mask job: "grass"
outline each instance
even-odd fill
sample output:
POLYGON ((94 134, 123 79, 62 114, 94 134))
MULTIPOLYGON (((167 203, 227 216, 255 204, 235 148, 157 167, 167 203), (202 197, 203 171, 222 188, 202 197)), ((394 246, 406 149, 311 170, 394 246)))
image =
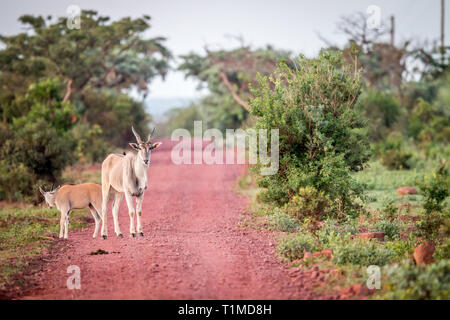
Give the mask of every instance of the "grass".
MULTIPOLYGON (((39 207, 24 203, 17 203, 9 204, 3 201, 0 205, 0 297, 3 291, 5 295, 11 294, 11 287, 22 286, 26 285, 19 275, 31 268, 31 262, 37 256, 41 254, 47 249, 49 249, 59 235, 59 228, 60 212, 55 208, 51 209, 43 202, 39 207)), ((68 183, 101 182, 100 169, 96 166, 76 166, 67 168, 63 174, 63 180, 68 183)), ((81 210, 75 210, 71 215, 69 227, 69 237, 72 230, 88 227, 93 221, 92 216, 86 208, 81 210)))
POLYGON ((354 175, 355 179, 359 182, 367 185, 367 191, 368 201, 366 205, 374 209, 380 209, 386 200, 392 199, 397 203, 409 203, 413 205, 420 204, 421 199, 421 195, 413 195, 401 196, 396 193, 396 191, 399 187, 408 186, 412 186, 417 188, 417 182, 423 179, 424 176, 430 173, 438 167, 438 161, 428 161, 415 168, 408 170, 388 170, 378 161, 374 161, 369 164, 367 168, 359 172, 354 175))
MULTIPOLYGON (((278 252, 285 261, 294 261, 291 267, 301 264, 310 267, 317 264, 320 268, 331 268, 335 270, 327 276, 327 287, 318 288, 318 291, 338 291, 351 285, 364 283, 368 278, 367 269, 368 265, 374 264, 388 268, 403 261, 411 261, 413 252, 418 243, 418 237, 415 233, 415 223, 422 208, 422 198, 421 194, 401 196, 396 192, 399 187, 408 186, 415 187, 420 192, 418 185, 423 178, 430 175, 438 166, 439 160, 417 160, 412 170, 388 170, 377 161, 372 161, 365 170, 354 174, 356 180, 367 185, 366 198, 364 202, 365 212, 356 219, 345 221, 326 220, 313 237, 306 221, 293 220, 282 208, 275 208, 269 205, 257 202, 256 197, 259 191, 255 184, 255 178, 248 173, 238 180, 238 186, 241 192, 251 198, 249 209, 252 217, 245 222, 259 228, 265 228, 273 230, 277 234, 278 252), (333 257, 331 261, 315 257, 305 260, 299 260, 303 255, 304 250, 309 251, 318 251, 330 248, 333 252, 333 257), (385 241, 365 240, 353 237, 355 233, 372 231, 385 232, 385 241), (316 237, 320 241, 316 244, 316 237)), ((435 256, 437 263, 444 263, 448 257, 448 241, 442 244, 438 244, 435 256)), ((384 276, 385 285, 371 298, 387 297, 393 288, 384 276)), ((437 281, 432 277, 430 274, 430 281, 437 281)), ((434 294, 439 294, 439 288, 434 294)))

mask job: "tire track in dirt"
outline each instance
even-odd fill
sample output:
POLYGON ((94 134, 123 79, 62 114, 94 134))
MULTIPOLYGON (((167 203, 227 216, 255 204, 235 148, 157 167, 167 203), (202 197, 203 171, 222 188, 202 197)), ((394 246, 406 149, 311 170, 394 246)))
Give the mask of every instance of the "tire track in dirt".
POLYGON ((243 165, 174 165, 170 159, 173 142, 165 140, 163 146, 152 154, 152 161, 149 171, 149 186, 144 199, 142 220, 145 238, 132 238, 128 236, 129 221, 125 200, 121 203, 119 219, 124 238, 118 240, 113 231, 113 220, 109 209, 108 230, 109 240, 92 239, 92 228, 69 232, 69 240, 58 240, 48 262, 41 266, 41 271, 35 275, 36 285, 25 293, 24 299, 286 299, 327 298, 312 291, 317 284, 307 272, 294 274, 281 264, 266 232, 239 226, 249 200, 235 192, 233 188, 239 175, 247 168, 243 165), (67 290, 66 282, 69 275, 66 271, 69 265, 78 265, 81 271, 81 290, 67 290), (98 255, 88 255, 98 249, 106 250, 110 254, 98 255))

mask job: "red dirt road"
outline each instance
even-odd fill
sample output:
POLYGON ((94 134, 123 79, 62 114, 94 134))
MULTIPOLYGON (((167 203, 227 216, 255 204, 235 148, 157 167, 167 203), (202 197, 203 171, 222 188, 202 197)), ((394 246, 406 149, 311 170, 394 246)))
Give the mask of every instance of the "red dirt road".
POLYGON ((242 165, 174 165, 171 160, 171 150, 174 143, 165 140, 163 146, 152 153, 152 160, 149 171, 149 186, 145 195, 142 218, 145 237, 129 238, 129 220, 125 200, 121 204, 119 219, 124 238, 119 240, 114 233, 111 211, 107 211, 109 239, 92 238, 93 226, 87 229, 69 232, 69 240, 59 240, 49 258, 35 278, 37 285, 22 298, 27 299, 308 299, 326 298, 312 291, 320 280, 312 280, 311 271, 294 273, 281 264, 275 252, 275 248, 266 232, 239 226, 249 200, 232 189, 238 177, 246 167, 242 165), (78 265, 81 271, 81 290, 67 290, 66 282, 69 275, 66 268, 71 265, 78 265), (88 255, 99 249, 107 250, 110 254, 88 255))

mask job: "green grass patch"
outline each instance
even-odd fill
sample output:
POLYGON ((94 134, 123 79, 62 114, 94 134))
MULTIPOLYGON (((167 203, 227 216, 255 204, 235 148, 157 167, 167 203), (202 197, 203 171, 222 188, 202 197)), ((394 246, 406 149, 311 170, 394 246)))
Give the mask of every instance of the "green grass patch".
MULTIPOLYGON (((59 236, 59 227, 60 211, 46 207, 29 206, 14 206, 0 209, 0 291, 5 289, 11 284, 12 276, 24 270, 29 264, 30 259, 41 253, 43 248, 49 247, 53 243, 53 238, 59 236)), ((92 218, 86 209, 72 212, 69 227, 69 231, 89 226, 92 218)))

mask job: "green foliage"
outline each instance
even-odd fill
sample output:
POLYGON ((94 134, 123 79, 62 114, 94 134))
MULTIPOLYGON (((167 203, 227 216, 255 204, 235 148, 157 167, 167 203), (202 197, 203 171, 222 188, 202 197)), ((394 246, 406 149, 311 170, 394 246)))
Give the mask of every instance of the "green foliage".
POLYGON ((344 244, 333 247, 333 262, 338 265, 344 265, 349 264, 363 266, 375 265, 382 266, 388 264, 394 257, 394 252, 389 248, 378 244, 373 241, 355 238, 354 240, 344 244))
POLYGON ((147 92, 147 84, 157 75, 165 76, 169 67, 166 59, 170 58, 170 53, 164 45, 165 38, 159 37, 144 40, 143 35, 150 27, 148 16, 134 19, 126 17, 114 22, 109 22, 110 17, 100 16, 94 11, 82 11, 81 15, 82 27, 79 29, 67 30, 67 17, 61 17, 56 21, 39 16, 24 15, 19 19, 29 32, 10 36, 2 36, 1 40, 5 46, 0 52, 0 65, 2 85, 15 94, 23 93, 23 87, 28 85, 43 77, 49 76, 56 77, 64 81, 72 89, 65 92, 70 96, 77 95, 86 88, 103 88, 128 89, 133 86, 142 92, 147 92))
POLYGON ((358 100, 358 106, 365 115, 369 130, 371 139, 375 141, 382 140, 393 128, 402 112, 401 106, 398 103, 392 93, 384 92, 371 89, 366 89, 358 100))
POLYGON ((391 240, 392 240, 396 239, 399 235, 400 230, 399 225, 400 221, 380 220, 370 227, 370 231, 373 232, 383 232, 385 235, 386 239, 391 240))
POLYGON ((403 300, 407 299, 416 300, 420 299, 439 300, 446 300, 450 299, 450 260, 446 259, 427 266, 418 266, 410 264, 406 261, 402 263, 387 267, 384 271, 387 275, 387 279, 383 281, 383 287, 387 290, 379 297, 385 299, 399 299, 403 300))
POLYGON ((274 227, 278 230, 285 232, 293 232, 297 231, 300 227, 300 224, 297 219, 294 218, 290 215, 284 212, 279 208, 275 208, 273 214, 268 217, 269 224, 274 227))
POLYGON ((379 153, 381 157, 381 163, 387 168, 391 170, 396 170, 411 169, 410 161, 412 154, 404 150, 404 139, 403 135, 399 132, 393 131, 382 141, 378 144, 377 148, 379 153))
POLYGON ((395 170, 410 169, 409 159, 410 160, 412 156, 412 154, 407 152, 396 150, 386 150, 381 156, 381 163, 389 169, 391 170, 395 170))
POLYGON ((450 193, 450 177, 444 161, 442 162, 439 169, 435 172, 431 178, 425 179, 420 185, 420 189, 423 196, 423 211, 419 219, 416 224, 419 236, 432 240, 437 236, 439 229, 444 222, 444 218, 449 218, 450 212, 448 209, 444 210, 445 206, 445 202, 450 193))
MULTIPOLYGON (((57 235, 59 228, 60 212, 55 208, 51 209, 47 207, 28 206, 26 207, 7 207, 0 209, 0 296, 14 296, 21 288, 27 280, 22 273, 20 276, 16 274, 25 270, 33 274, 37 265, 40 269, 40 263, 34 264, 29 262, 34 258, 42 253, 42 249, 49 246, 52 241, 51 235, 57 235)), ((78 210, 71 214, 70 224, 69 226, 70 230, 83 228, 87 227, 92 219, 90 213, 86 209, 81 212, 78 210)))
POLYGON ((137 101, 128 95, 109 90, 91 90, 85 94, 82 102, 79 102, 78 107, 81 109, 85 108, 84 115, 85 120, 92 126, 98 125, 101 130, 101 136, 107 144, 106 148, 116 147, 127 148, 129 142, 135 141, 135 137, 131 131, 131 124, 140 133, 142 137, 146 137, 150 132, 148 125, 151 119, 149 115, 145 112, 144 106, 142 102, 137 101))
POLYGON ((448 238, 445 239, 441 242, 443 243, 439 243, 434 254, 434 258, 435 257, 437 261, 445 259, 450 259, 450 239, 448 238))
POLYGON ((303 258, 305 252, 313 252, 318 249, 318 245, 317 240, 308 233, 298 233, 292 237, 288 237, 279 242, 278 247, 278 251, 280 255, 292 261, 294 260, 303 258))
POLYGON ((204 116, 201 111, 202 111, 200 105, 192 104, 185 108, 177 108, 169 110, 165 115, 167 119, 163 124, 158 127, 162 135, 167 136, 171 136, 171 134, 175 129, 182 128, 187 130, 191 133, 192 137, 194 133, 194 121, 200 120, 204 121, 204 116))
MULTIPOLYGON (((425 144, 431 141, 438 142, 450 142, 450 119, 449 121, 450 112, 444 112, 449 107, 438 107, 438 102, 435 104, 431 104, 421 98, 418 98, 417 102, 408 119, 408 132, 415 140, 425 144)), ((441 95, 444 95, 443 90, 440 90, 441 95)))
MULTIPOLYGON (((300 188, 313 187, 327 196, 330 200, 338 202, 337 207, 342 213, 354 206, 353 200, 362 193, 362 187, 351 177, 351 172, 361 170, 369 157, 368 141, 364 129, 364 122, 355 108, 355 103, 360 93, 361 84, 359 74, 343 66, 340 54, 327 52, 314 59, 308 59, 301 56, 295 61, 296 71, 282 63, 272 76, 259 76, 259 84, 253 91, 255 98, 251 100, 252 113, 258 117, 255 129, 279 129, 280 166, 277 173, 269 176, 262 176, 259 180, 259 185, 265 188, 260 197, 261 201, 283 204, 296 194, 300 188)), ((256 165, 255 170, 260 168, 256 165)))
POLYGON ((269 75, 274 71, 275 67, 280 59, 287 59, 290 55, 288 51, 277 50, 270 46, 259 49, 253 49, 243 45, 235 49, 229 50, 218 50, 216 51, 208 50, 205 56, 194 53, 181 56, 182 62, 178 69, 186 73, 186 77, 193 77, 201 82, 201 87, 207 87, 210 93, 205 97, 200 100, 197 106, 204 114, 203 120, 207 122, 208 126, 224 130, 228 128, 238 128, 244 125, 248 120, 248 110, 236 100, 234 94, 238 96, 245 103, 251 96, 249 84, 256 84, 256 74, 269 75))
POLYGON ((73 137, 76 142, 76 146, 75 153, 80 162, 88 162, 93 163, 102 161, 103 159, 111 148, 103 139, 102 136, 103 131, 99 125, 95 124, 91 126, 89 123, 80 123, 73 127, 72 132, 73 137))
POLYGON ((327 217, 330 211, 331 202, 326 197, 324 191, 318 192, 314 187, 308 187, 304 188, 300 188, 295 196, 292 197, 290 201, 285 207, 286 212, 293 216, 298 220, 302 220, 305 218, 309 218, 313 220, 318 221, 322 220, 327 217))
POLYGON ((30 194, 30 191, 34 189, 32 183, 33 181, 33 176, 29 169, 22 163, 14 164, 16 163, 11 163, 6 160, 0 160, 0 199, 6 199, 9 201, 16 201, 25 200, 26 196, 30 194))

